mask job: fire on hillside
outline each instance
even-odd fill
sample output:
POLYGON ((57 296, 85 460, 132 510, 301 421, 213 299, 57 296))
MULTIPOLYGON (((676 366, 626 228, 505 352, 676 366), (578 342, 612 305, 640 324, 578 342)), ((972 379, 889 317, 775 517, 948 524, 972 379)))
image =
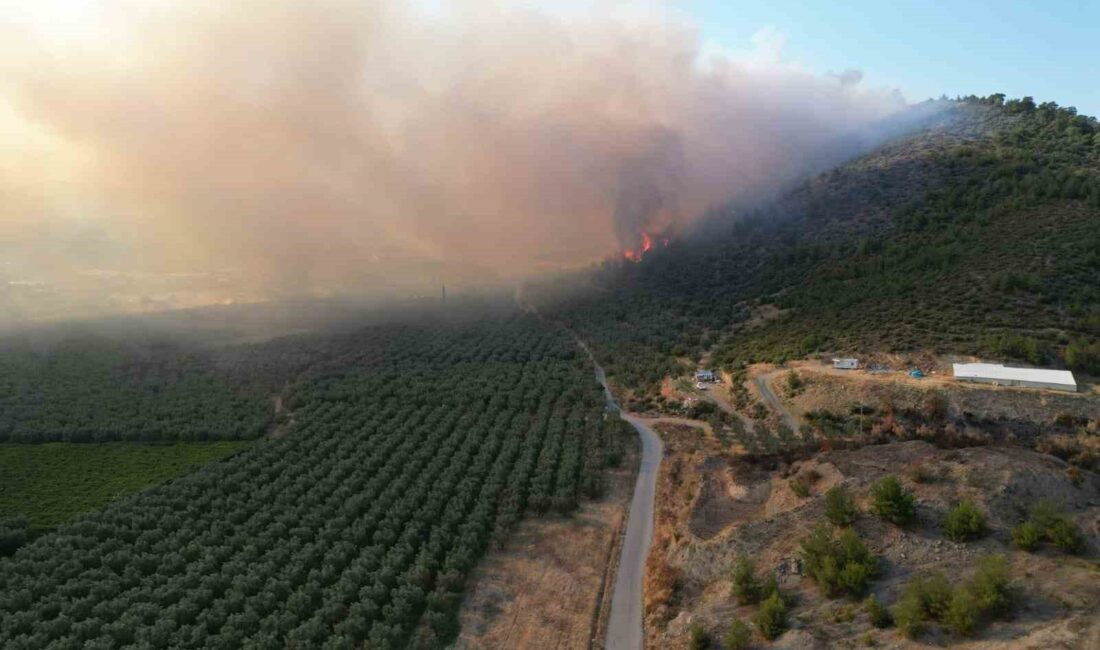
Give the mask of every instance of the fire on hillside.
POLYGON ((645 255, 655 247, 664 248, 668 246, 670 241, 668 237, 664 236, 655 236, 643 231, 641 234, 641 243, 638 247, 624 250, 623 255, 624 259, 634 262, 640 261, 645 255))

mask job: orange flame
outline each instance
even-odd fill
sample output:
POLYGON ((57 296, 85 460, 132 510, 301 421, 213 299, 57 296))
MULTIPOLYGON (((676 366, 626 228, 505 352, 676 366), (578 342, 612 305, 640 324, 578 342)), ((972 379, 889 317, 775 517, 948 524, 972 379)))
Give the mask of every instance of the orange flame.
MULTIPOLYGON (((628 261, 639 262, 646 253, 653 249, 654 245, 654 238, 648 233, 643 231, 641 234, 642 238, 642 243, 639 249, 625 249, 622 256, 628 261)), ((666 236, 660 239, 660 244, 662 248, 669 246, 669 240, 666 236)))

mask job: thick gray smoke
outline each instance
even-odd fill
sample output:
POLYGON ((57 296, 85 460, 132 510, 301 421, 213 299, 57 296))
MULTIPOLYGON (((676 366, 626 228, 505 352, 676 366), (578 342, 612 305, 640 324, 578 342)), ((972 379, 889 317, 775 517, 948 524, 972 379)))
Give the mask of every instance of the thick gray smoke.
POLYGON ((896 94, 861 90, 857 73, 815 76, 767 51, 704 59, 695 29, 657 6, 646 12, 596 8, 566 13, 503 2, 208 0, 28 3, 0 28, 0 313, 34 316, 101 310, 136 310, 287 295, 435 288, 442 278, 455 285, 498 280, 585 263, 637 245, 642 232, 672 228, 731 196, 767 190, 799 174, 805 153, 901 107, 896 94))

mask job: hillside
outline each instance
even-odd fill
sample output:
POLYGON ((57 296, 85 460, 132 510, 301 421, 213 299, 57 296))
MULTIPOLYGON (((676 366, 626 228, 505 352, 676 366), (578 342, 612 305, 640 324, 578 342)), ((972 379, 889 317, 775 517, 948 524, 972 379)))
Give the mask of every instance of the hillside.
POLYGON ((768 205, 750 210, 719 209, 692 233, 638 262, 609 263, 580 280, 593 290, 576 291, 577 279, 533 288, 531 294, 544 310, 565 320, 594 343, 601 361, 621 386, 653 394, 663 375, 678 374, 705 356, 728 370, 759 360, 777 362, 821 352, 915 351, 950 352, 1070 367, 1079 372, 1100 374, 1100 167, 1100 127, 1095 120, 1049 103, 1036 106, 1030 99, 1007 101, 1000 95, 945 102, 941 116, 928 127, 801 184, 768 205))

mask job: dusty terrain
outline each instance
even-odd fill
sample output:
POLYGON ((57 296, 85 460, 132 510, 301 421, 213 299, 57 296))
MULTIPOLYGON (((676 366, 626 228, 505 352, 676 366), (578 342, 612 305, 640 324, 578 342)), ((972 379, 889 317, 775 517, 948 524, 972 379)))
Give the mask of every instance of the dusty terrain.
POLYGON ((455 647, 463 649, 515 649, 519 648, 580 649, 589 648, 593 638, 601 638, 597 629, 603 602, 610 588, 609 560, 617 556, 617 538, 625 523, 626 508, 630 500, 638 452, 636 442, 618 470, 610 471, 605 496, 599 500, 585 502, 571 518, 552 517, 527 519, 520 524, 503 549, 490 551, 472 575, 470 588, 460 611, 461 634, 455 647))
POLYGON ((1062 460, 1015 447, 998 445, 945 450, 923 441, 898 442, 852 450, 824 452, 788 465, 778 460, 773 467, 717 452, 697 436, 673 432, 667 439, 666 464, 658 494, 658 535, 650 560, 648 630, 651 647, 687 648, 691 624, 698 623, 719 640, 734 614, 748 621, 755 608, 738 606, 730 596, 729 572, 738 556, 751 556, 762 571, 775 570, 782 589, 796 599, 789 618, 790 629, 774 643, 774 647, 801 648, 856 647, 871 643, 878 647, 1045 648, 1095 648, 1100 640, 1100 619, 1093 610, 1100 597, 1097 549, 1100 542, 1100 477, 1086 470, 1075 485, 1062 460), (938 568, 952 577, 969 575, 982 553, 1007 553, 1021 597, 1011 620, 994 623, 972 640, 963 640, 936 629, 917 642, 906 641, 894 629, 876 630, 857 606, 854 619, 838 622, 836 613, 851 601, 825 599, 802 573, 798 541, 824 519, 823 494, 832 485, 843 484, 866 512, 870 485, 888 473, 896 474, 917 498, 917 523, 904 530, 864 512, 854 526, 884 567, 872 590, 887 606, 895 602, 905 582, 914 574, 938 568), (1008 531, 1021 520, 1026 507, 1041 496, 1056 501, 1088 538, 1089 550, 1080 557, 1047 548, 1031 555, 1011 548, 1008 531), (970 544, 947 541, 940 530, 944 513, 962 498, 974 499, 988 514, 991 534, 970 544), (791 477, 810 476, 810 495, 801 499, 790 488, 791 477), (918 465, 926 478, 914 482, 918 465))

